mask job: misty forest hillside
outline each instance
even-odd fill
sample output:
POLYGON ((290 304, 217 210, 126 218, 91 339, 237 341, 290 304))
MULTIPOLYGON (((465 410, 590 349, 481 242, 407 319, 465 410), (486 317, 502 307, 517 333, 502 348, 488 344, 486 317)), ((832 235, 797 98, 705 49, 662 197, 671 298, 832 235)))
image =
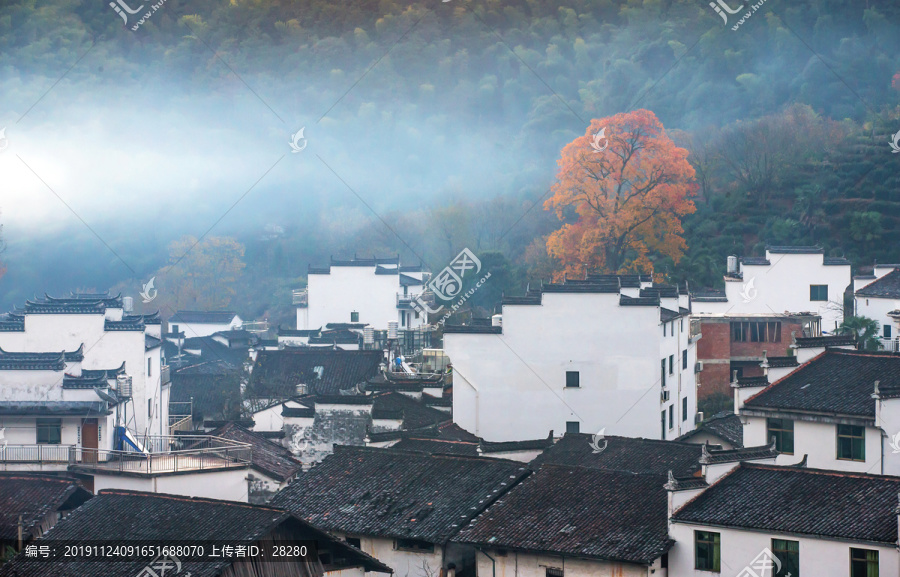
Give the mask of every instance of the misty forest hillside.
MULTIPOLYGON (((104 107, 104 100, 134 99, 150 115, 198 100, 226 115, 251 108, 263 123, 294 129, 298 115, 346 153, 373 182, 372 204, 387 226, 345 194, 341 202, 329 190, 342 188, 338 180, 316 182, 300 203, 290 190, 265 191, 276 207, 297 214, 277 225, 247 205, 239 223, 211 233, 234 238, 239 245, 227 289, 214 304, 233 306, 249 317, 266 316, 290 323, 290 289, 303 285, 307 264, 322 264, 328 255, 401 254, 438 270, 464 246, 484 255, 497 273, 489 290, 480 291, 473 303, 488 309, 501 292, 518 293, 556 269, 546 252, 546 237, 561 225, 555 214, 542 207, 563 145, 584 134, 591 120, 642 108, 652 111, 679 145, 687 148, 698 179, 697 211, 683 221, 688 250, 678 263, 659 258, 653 270, 698 285, 720 285, 726 254, 759 254, 765 244, 818 244, 859 264, 900 260, 900 247, 885 241, 900 234, 900 154, 891 154, 890 138, 900 127, 900 5, 894 0, 769 0, 737 31, 727 28, 704 0, 606 0, 559 2, 516 0, 400 2, 389 0, 334 3, 322 0, 169 0, 136 32, 127 29, 105 1, 93 0, 9 0, 0 7, 0 89, 4 106, 20 115, 63 74, 66 78, 41 107, 104 107)), ((74 231, 15 238, 7 226, 0 305, 11 306, 37 291, 119 287, 128 291, 173 260, 169 245, 190 234, 164 219, 140 236, 123 233, 110 243, 120 252, 142 243, 156 247, 134 257, 134 272, 116 266, 77 221, 70 224, 74 231), (81 242, 66 242, 67 254, 57 254, 61 237, 81 242), (59 286, 45 286, 49 275, 59 286)), ((177 305, 197 302, 202 285, 177 305)), ((12 209, 0 198, 4 218, 12 209)))

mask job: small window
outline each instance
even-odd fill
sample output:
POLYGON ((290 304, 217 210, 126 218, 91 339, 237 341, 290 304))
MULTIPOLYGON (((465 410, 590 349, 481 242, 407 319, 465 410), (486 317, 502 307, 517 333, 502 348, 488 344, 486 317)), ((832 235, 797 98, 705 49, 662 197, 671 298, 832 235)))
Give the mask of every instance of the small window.
POLYGON ((687 419, 688 405, 688 401, 687 397, 686 397, 682 399, 682 421, 686 421, 687 419))
POLYGON ((359 321, 359 312, 357 311, 352 311, 350 315, 350 322, 353 323, 358 323, 359 321))
POLYGON ((566 433, 580 433, 580 423, 576 421, 566 421, 566 433))
POLYGON ((61 419, 51 419, 39 418, 36 422, 36 440, 37 444, 52 444, 57 445, 61 443, 61 419))
POLYGON ((419 552, 427 552, 431 553, 434 552, 434 544, 430 542, 421 540, 411 539, 398 539, 396 542, 396 549, 401 550, 419 552))
POLYGON ((662 359, 661 360, 661 386, 664 387, 666 386, 666 359, 664 358, 662 359))
POLYGON ((772 554, 781 562, 781 569, 774 573, 774 577, 786 577, 789 575, 792 577, 800 577, 799 564, 799 541, 776 539, 772 539, 772 554))
POLYGON ((775 439, 775 446, 777 451, 786 454, 794 454, 794 424, 792 420, 787 419, 769 418, 767 421, 767 439, 770 443, 773 436, 775 439))
POLYGON ((837 459, 842 460, 865 461, 865 427, 861 426, 845 425, 837 425, 837 459))
POLYGON ((669 358, 669 374, 673 374, 674 372, 674 355, 670 355, 669 358))
POLYGON ((152 418, 152 399, 148 399, 147 402, 148 412, 148 418, 152 418))
POLYGON ((564 570, 559 568, 551 568, 546 568, 545 577, 564 577, 564 570))
POLYGON ((686 370, 688 367, 688 359, 687 350, 683 350, 682 353, 682 370, 686 370))
POLYGON ((810 285, 810 301, 828 301, 828 285, 810 285))
POLYGON ((414 313, 414 318, 418 319, 419 317, 420 319, 420 314, 418 310, 417 309, 414 313))
POLYGON ((879 552, 876 550, 870 550, 854 548, 850 548, 850 577, 879 577, 879 552))
POLYGON ((721 558, 721 547, 720 534, 715 532, 699 531, 695 531, 695 569, 716 572, 720 572, 721 558))
POLYGON ((661 412, 661 438, 662 440, 666 440, 666 411, 664 410, 662 411, 661 412))
POLYGON ((152 359, 148 358, 147 361, 147 375, 148 377, 152 376, 151 369, 152 364, 151 363, 152 359))
POLYGON ((361 549, 361 538, 346 537, 345 540, 346 543, 358 549, 361 549))
POLYGON ((668 411, 668 426, 671 430, 674 426, 674 404, 669 406, 668 411))
POLYGON ((665 323, 663 323, 663 335, 664 337, 667 336, 667 324, 665 323))
POLYGON ((172 324, 172 333, 179 333, 179 326, 178 324, 174 324, 173 326, 172 324))
POLYGON ((893 338, 892 337, 892 329, 891 325, 887 324, 886 323, 883 327, 883 337, 887 339, 893 338))
POLYGON ((577 371, 566 371, 566 388, 580 388, 580 373, 577 371))
POLYGON ((403 312, 401 312, 401 326, 405 327, 406 325, 407 313, 403 312))

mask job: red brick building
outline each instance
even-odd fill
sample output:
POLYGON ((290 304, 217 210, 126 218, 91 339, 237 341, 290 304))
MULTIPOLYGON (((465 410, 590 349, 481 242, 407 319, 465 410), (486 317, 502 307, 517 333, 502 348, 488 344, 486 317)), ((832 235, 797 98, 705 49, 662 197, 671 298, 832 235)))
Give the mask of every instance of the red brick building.
POLYGON ((702 337, 697 343, 698 375, 698 402, 715 396, 733 398, 731 384, 735 370, 742 377, 763 376, 763 371, 760 364, 765 354, 770 363, 779 363, 783 357, 793 356, 792 337, 821 336, 820 317, 809 313, 789 314, 694 314, 694 323, 699 321, 702 337))

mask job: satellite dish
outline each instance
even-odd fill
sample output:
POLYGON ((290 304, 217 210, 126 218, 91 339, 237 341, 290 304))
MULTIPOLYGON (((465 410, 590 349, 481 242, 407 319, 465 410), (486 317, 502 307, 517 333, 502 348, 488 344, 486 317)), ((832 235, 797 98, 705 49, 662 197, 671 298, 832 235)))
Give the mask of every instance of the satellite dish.
POLYGON ((98 388, 93 389, 97 395, 103 400, 110 403, 114 404, 118 402, 118 399, 106 392, 98 388))

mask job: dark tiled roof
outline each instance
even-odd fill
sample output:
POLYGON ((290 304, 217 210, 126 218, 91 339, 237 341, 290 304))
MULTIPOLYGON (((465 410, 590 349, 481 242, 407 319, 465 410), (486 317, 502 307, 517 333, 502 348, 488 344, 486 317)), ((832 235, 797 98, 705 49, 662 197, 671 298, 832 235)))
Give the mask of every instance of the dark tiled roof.
POLYGON ((162 340, 154 336, 145 334, 145 350, 151 350, 158 347, 162 346, 162 340))
POLYGON ((227 324, 231 322, 237 314, 235 311, 177 311, 172 317, 168 319, 168 324, 177 323, 198 323, 221 324, 227 324))
POLYGON ((669 539, 667 527, 667 494, 664 486, 668 477, 661 475, 643 475, 578 467, 546 465, 514 488, 465 527, 453 540, 485 546, 649 565, 668 551, 673 542, 669 539))
POLYGON ((520 451, 537 450, 544 450, 554 445, 554 439, 550 436, 546 437, 548 438, 514 441, 493 442, 487 441, 482 441, 480 445, 482 452, 486 454, 491 453, 520 451))
POLYGON ((542 299, 542 293, 539 291, 530 291, 524 296, 509 296, 503 295, 501 303, 502 306, 511 305, 541 305, 542 299))
POLYGON ((601 453, 595 453, 591 444, 593 435, 581 433, 566 433, 558 442, 547 449, 533 461, 531 465, 555 464, 624 471, 635 473, 648 473, 664 475, 671 469, 677 476, 689 476, 699 469, 699 459, 701 455, 701 445, 674 441, 669 441, 613 436, 605 436, 606 447, 601 453))
POLYGON ((249 346, 236 346, 232 347, 218 341, 211 336, 205 336, 203 337, 193 337, 184 339, 182 346, 182 350, 186 351, 195 350, 199 350, 200 362, 212 362, 221 361, 233 369, 243 369, 243 363, 249 360, 249 346))
POLYGON ((105 403, 100 401, 95 402, 91 401, 0 401, 0 416, 6 415, 13 416, 25 416, 29 415, 40 416, 70 416, 107 415, 111 413, 105 403))
POLYGON ((613 274, 608 274, 588 273, 585 280, 597 282, 618 282, 622 288, 640 288, 642 282, 651 282, 653 278, 649 275, 629 274, 623 274, 619 275, 613 274))
POLYGON ((34 473, 14 472, 0 472, 0 541, 14 541, 18 536, 19 515, 22 517, 23 529, 26 536, 36 525, 40 525, 48 514, 54 511, 71 509, 77 507, 90 498, 91 494, 79 485, 75 479, 34 473))
POLYGON ((824 266, 851 266, 852 263, 844 257, 831 257, 825 256, 823 262, 824 266))
POLYGON ((799 362, 796 356, 791 355, 789 356, 767 357, 767 361, 770 368, 775 368, 792 367, 799 366, 799 362))
POLYGON ((751 387, 768 386, 769 384, 768 377, 764 375, 760 376, 742 376, 738 377, 736 385, 737 388, 751 387))
POLYGON ((416 429, 450 420, 450 415, 443 411, 432 408, 413 398, 398 392, 385 392, 374 394, 373 419, 377 413, 392 413, 398 410, 402 415, 403 427, 408 430, 416 429))
POLYGON ((470 441, 459 441, 440 439, 402 438, 398 443, 394 444, 391 448, 399 450, 414 451, 429 453, 463 455, 474 457, 478 456, 478 444, 470 441))
MULTIPOLYGON (((338 330, 341 329, 351 329, 362 330, 368 325, 365 323, 327 323, 325 326, 326 329, 338 330)), ((302 331, 295 331, 298 332, 304 332, 302 331)))
POLYGON ((5 360, 31 360, 40 361, 42 360, 54 362, 59 359, 61 353, 65 362, 79 362, 83 361, 84 355, 84 344, 82 343, 79 348, 73 351, 35 352, 14 352, 6 351, 0 348, 0 361, 5 360))
POLYGON ((399 267, 400 260, 399 256, 389 257, 383 257, 361 258, 355 256, 351 259, 343 259, 345 260, 331 258, 330 266, 358 266, 371 267, 379 265, 398 265, 399 267))
POLYGON ((671 285, 656 285, 646 288, 642 288, 639 293, 639 297, 675 298, 678 298, 678 287, 671 285))
POLYGON ((866 297, 889 298, 896 299, 900 298, 900 269, 896 269, 889 273, 860 289, 856 291, 856 295, 866 297))
POLYGON ((304 337, 308 337, 317 334, 321 331, 321 328, 317 329, 307 330, 297 330, 289 329, 278 327, 277 332, 278 336, 287 336, 304 337))
POLYGON ((424 284, 421 280, 411 276, 403 274, 400 274, 400 286, 418 286, 424 284))
POLYGON ((141 317, 126 317, 119 321, 105 320, 104 327, 104 331, 130 331, 143 332, 145 329, 145 325, 141 317))
POLYGON ((660 307, 660 318, 661 322, 668 322, 675 319, 679 318, 683 315, 679 312, 673 311, 664 307, 660 307))
POLYGON ((749 447, 743 447, 725 450, 717 450, 708 448, 707 445, 701 445, 702 449, 702 454, 700 460, 701 464, 717 464, 750 460, 769 459, 774 459, 779 454, 775 447, 774 443, 768 445, 749 447))
POLYGON ((62 386, 65 389, 90 389, 98 387, 105 387, 109 385, 108 379, 103 376, 87 376, 83 375, 79 376, 72 376, 68 374, 64 376, 62 386))
POLYGON ((362 340, 362 335, 349 329, 338 329, 336 330, 326 330, 316 335, 310 336, 308 341, 310 345, 319 344, 359 344, 362 340))
POLYGON ((284 481, 293 477, 300 471, 302 463, 294 458, 290 450, 269 440, 234 423, 229 423, 212 432, 211 435, 228 439, 241 443, 246 443, 252 446, 251 458, 252 468, 278 481, 284 481))
POLYGON ((776 254, 822 254, 824 251, 822 247, 816 246, 779 246, 767 246, 766 250, 771 253, 776 254))
POLYGON ((605 283, 583 282, 576 281, 568 281, 564 283, 550 283, 542 285, 542 293, 619 293, 619 288, 618 283, 605 283))
POLYGON ((900 484, 898 477, 743 463, 675 513, 674 520, 680 522, 751 529, 769 532, 798 534, 840 539, 872 541, 895 545, 898 537, 896 508, 900 484))
POLYGON ((74 299, 59 302, 42 300, 34 301, 26 301, 24 309, 24 314, 105 314, 106 307, 104 306, 102 301, 93 301, 74 299))
POLYGON ((315 409, 307 407, 291 407, 282 405, 281 413, 282 417, 295 418, 315 418, 315 409))
POLYGON ((502 327, 486 326, 476 326, 454 325, 444 325, 444 334, 502 334, 502 327))
POLYGON ((315 266, 310 264, 308 266, 307 275, 314 274, 326 274, 324 275, 330 274, 330 266, 324 265, 326 266, 315 266))
POLYGON ((274 351, 260 351, 255 362, 248 387, 254 396, 286 399, 296 395, 297 384, 306 384, 309 388, 308 392, 318 394, 337 394, 342 390, 348 390, 376 374, 383 359, 383 351, 348 351, 319 348, 303 349, 297 348, 274 351), (321 376, 315 371, 316 367, 322 367, 321 376))
POLYGON ((703 421, 703 423, 693 431, 687 433, 678 438, 679 441, 685 441, 700 433, 707 432, 716 436, 726 441, 736 448, 743 448, 743 428, 739 417, 733 413, 724 411, 714 415, 703 421))
POLYGON ((626 295, 620 295, 620 300, 619 302, 620 306, 659 306, 660 302, 658 297, 641 297, 633 298, 626 295))
POLYGON ((702 289, 691 292, 691 296, 692 300, 698 302, 727 302, 727 298, 724 291, 717 289, 702 289))
POLYGON ((875 418, 875 401, 872 397, 875 380, 881 381, 881 390, 900 389, 900 355, 829 349, 744 402, 747 409, 797 410, 875 418))
POLYGON ((826 347, 849 346, 855 345, 857 339, 852 335, 828 335, 830 336, 808 337, 796 337, 796 344, 798 348, 815 348, 826 347))
MULTIPOLYGON (((88 541, 216 541, 253 542, 271 535, 276 530, 298 540, 308 539, 317 541, 319 550, 330 549, 335 557, 348 558, 349 564, 360 563, 368 570, 391 571, 386 566, 358 550, 340 542, 280 509, 237 502, 118 490, 104 490, 71 513, 46 535, 45 540, 88 541)), ((7 577, 100 577, 138 575, 147 563, 146 559, 106 561, 89 560, 68 562, 36 563, 20 556, 0 570, 0 575, 7 577)), ((220 561, 182 561, 181 576, 190 573, 193 577, 219 577, 232 560, 224 559, 220 561)))
POLYGON ((187 402, 192 401, 192 412, 194 420, 213 419, 227 419, 236 417, 240 410, 241 395, 239 374, 186 374, 176 371, 171 377, 170 402, 187 402))
POLYGON ((740 260, 743 265, 758 266, 767 266, 771 264, 769 260, 764 257, 742 257, 740 260))
POLYGON ((0 355, 0 370, 24 370, 59 371, 64 369, 66 365, 63 352, 57 353, 50 353, 45 357, 39 357, 28 355, 20 357, 14 354, 8 354, 0 355))
POLYGON ((336 445, 334 452, 275 496, 272 505, 286 508, 322 529, 353 534, 418 539, 441 544, 446 542, 474 516, 528 473, 527 468, 521 463, 499 459, 438 455, 415 452, 336 445))

